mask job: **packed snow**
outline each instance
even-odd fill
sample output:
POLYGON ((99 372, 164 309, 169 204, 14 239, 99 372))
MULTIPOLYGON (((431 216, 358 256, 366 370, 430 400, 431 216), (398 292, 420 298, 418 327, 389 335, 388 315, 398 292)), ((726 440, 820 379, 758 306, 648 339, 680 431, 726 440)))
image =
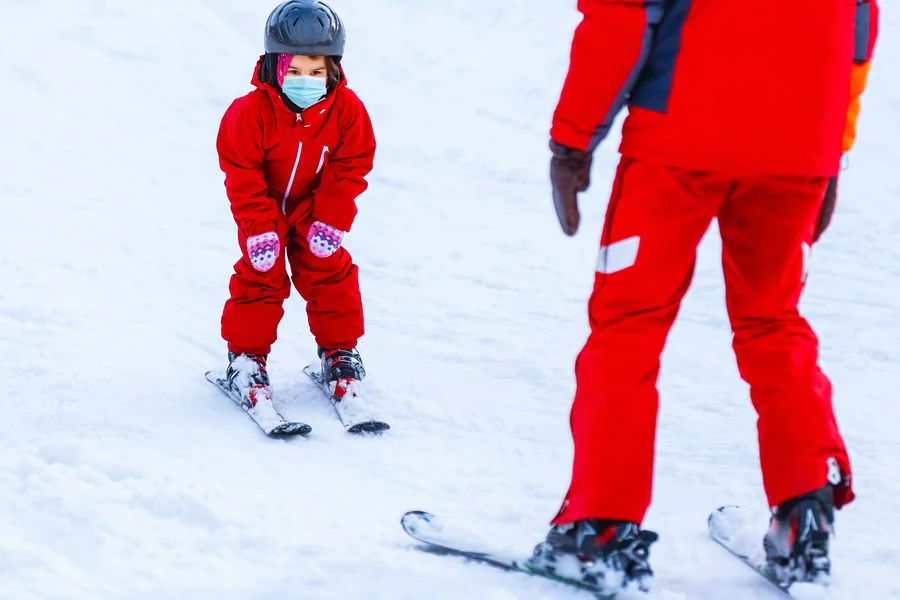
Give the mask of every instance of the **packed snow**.
MULTIPOLYGON (((549 194, 547 135, 578 17, 574 2, 487 0, 333 0, 348 29, 345 73, 371 113, 379 145, 375 168, 346 245, 359 265, 368 330, 359 347, 369 375, 363 386, 371 408, 393 428, 382 437, 351 437, 301 368, 316 359, 302 300, 293 293, 269 363, 279 409, 314 428, 308 439, 272 440, 202 375, 227 361, 218 325, 233 264, 240 253, 214 146, 219 121, 230 101, 247 92, 272 0, 154 0, 150 2, 33 0, 0 3, 0 106, 4 115, 0 145, 0 346, 7 390, 0 427, 0 599, 181 599, 580 599, 591 595, 551 582, 421 552, 398 524, 406 509, 428 510, 504 552, 526 554, 544 535, 569 483, 572 451, 568 417, 574 387, 573 362, 588 332, 586 311, 605 206, 617 158, 617 131, 598 150, 577 238, 560 233, 549 194)), ((858 500, 838 515, 834 556, 834 598, 900 598, 899 512, 900 268, 899 81, 900 7, 884 2, 881 36, 833 226, 814 249, 803 309, 821 338, 821 364, 834 383, 837 414, 851 454, 858 500)), ((778 593, 708 539, 705 518, 719 504, 740 504, 758 512, 760 537, 766 523, 753 410, 735 366, 724 304, 716 227, 702 244, 696 275, 664 354, 655 500, 644 525, 661 533, 652 555, 659 598, 666 600, 777 599, 778 593)))

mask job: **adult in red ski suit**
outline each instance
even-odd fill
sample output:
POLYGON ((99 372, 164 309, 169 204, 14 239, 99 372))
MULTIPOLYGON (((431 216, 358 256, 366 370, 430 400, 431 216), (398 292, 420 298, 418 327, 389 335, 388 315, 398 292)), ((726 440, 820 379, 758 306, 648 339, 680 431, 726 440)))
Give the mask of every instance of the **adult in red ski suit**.
POLYGON ((817 338, 798 310, 811 245, 831 217, 841 154, 852 143, 859 96, 876 37, 878 9, 875 0, 759 0, 753 3, 705 0, 578 0, 584 17, 573 37, 570 66, 553 120, 551 174, 555 202, 562 229, 571 236, 578 227, 577 193, 587 189, 592 152, 606 136, 617 113, 628 100, 618 166, 602 234, 594 289, 589 302, 591 333, 575 364, 577 387, 570 420, 576 449, 571 484, 554 525, 586 519, 620 520, 641 524, 651 500, 660 359, 668 333, 692 278, 697 246, 715 217, 721 233, 727 309, 733 331, 733 350, 758 416, 760 458, 768 501, 772 507, 831 483, 837 509, 853 500, 850 462, 833 413, 831 384, 817 364, 817 338), (827 187, 832 203, 820 216, 827 187))
POLYGON ((358 269, 347 250, 341 246, 330 256, 320 257, 311 252, 307 234, 314 223, 324 223, 341 232, 349 232, 357 213, 356 198, 367 189, 366 175, 372 170, 376 144, 371 121, 361 100, 348 88, 343 70, 325 98, 301 113, 288 108, 265 70, 265 57, 260 57, 250 82, 256 89, 233 102, 222 119, 216 144, 242 252, 230 282, 230 295, 222 314, 222 334, 234 354, 268 355, 284 313, 282 305, 290 293, 291 281, 306 302, 310 329, 320 348, 354 348, 365 330, 358 278, 358 269), (273 264, 255 264, 248 252, 247 239, 274 231, 278 242, 273 264), (292 272, 289 279, 284 254, 285 247, 292 272))

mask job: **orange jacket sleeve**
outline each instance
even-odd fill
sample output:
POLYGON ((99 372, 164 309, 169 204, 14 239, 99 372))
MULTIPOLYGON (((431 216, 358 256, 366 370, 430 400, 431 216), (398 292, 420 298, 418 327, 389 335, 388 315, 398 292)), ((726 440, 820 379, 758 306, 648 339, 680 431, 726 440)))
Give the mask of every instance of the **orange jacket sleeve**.
POLYGON ((850 101, 842 143, 842 152, 848 152, 852 147, 856 139, 857 122, 861 106, 860 99, 866 85, 874 48, 878 33, 879 11, 877 0, 857 0, 857 6, 854 60, 851 71, 850 90, 850 101))

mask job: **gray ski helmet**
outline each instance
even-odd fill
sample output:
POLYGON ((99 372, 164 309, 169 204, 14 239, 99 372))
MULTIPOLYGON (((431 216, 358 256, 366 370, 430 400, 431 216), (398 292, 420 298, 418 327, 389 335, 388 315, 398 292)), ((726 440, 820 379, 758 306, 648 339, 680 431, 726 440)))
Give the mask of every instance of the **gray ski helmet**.
POLYGON ((265 32, 265 53, 293 54, 342 57, 344 52, 345 32, 341 20, 332 8, 320 0, 287 0, 274 9, 267 20, 265 32))

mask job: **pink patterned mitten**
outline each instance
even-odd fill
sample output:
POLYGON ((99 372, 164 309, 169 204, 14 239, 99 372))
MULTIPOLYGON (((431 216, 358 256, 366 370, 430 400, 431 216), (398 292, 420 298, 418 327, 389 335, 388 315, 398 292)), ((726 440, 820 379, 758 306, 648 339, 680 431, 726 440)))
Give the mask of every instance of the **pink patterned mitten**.
POLYGON ((280 242, 277 234, 274 231, 248 237, 246 244, 249 258, 254 269, 261 272, 266 272, 273 268, 281 252, 280 242))
POLYGON ((341 245, 344 232, 319 221, 315 221, 310 227, 307 238, 311 252, 317 257, 322 258, 328 257, 335 253, 341 245))

